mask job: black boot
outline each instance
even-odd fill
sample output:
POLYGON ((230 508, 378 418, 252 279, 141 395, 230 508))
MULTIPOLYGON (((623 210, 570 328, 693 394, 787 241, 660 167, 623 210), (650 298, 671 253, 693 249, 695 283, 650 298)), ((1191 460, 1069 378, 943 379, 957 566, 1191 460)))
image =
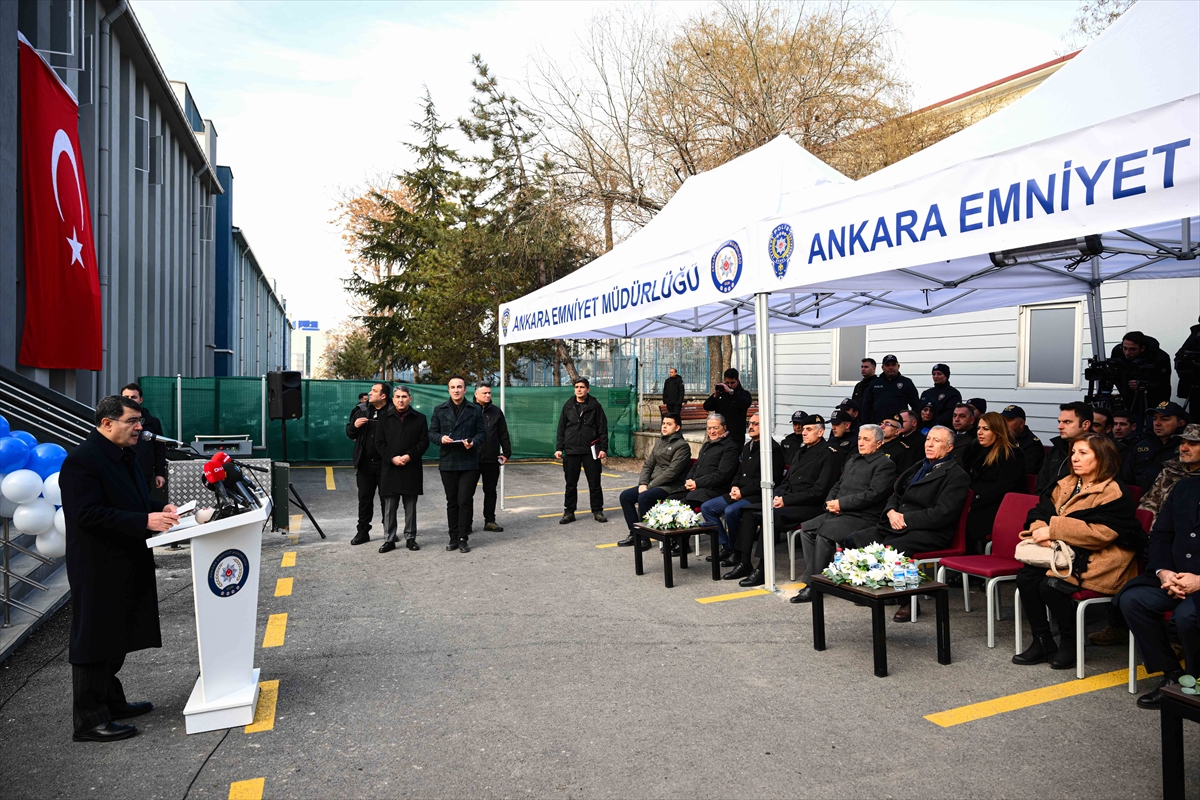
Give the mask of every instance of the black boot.
POLYGON ((1052 669, 1074 669, 1077 663, 1075 641, 1075 632, 1060 629, 1060 640, 1061 644, 1058 649, 1048 660, 1052 669))
POLYGON ((1035 634, 1031 645, 1023 652, 1013 656, 1012 663, 1020 665, 1032 665, 1044 662, 1058 650, 1058 646, 1049 634, 1040 635, 1035 634))

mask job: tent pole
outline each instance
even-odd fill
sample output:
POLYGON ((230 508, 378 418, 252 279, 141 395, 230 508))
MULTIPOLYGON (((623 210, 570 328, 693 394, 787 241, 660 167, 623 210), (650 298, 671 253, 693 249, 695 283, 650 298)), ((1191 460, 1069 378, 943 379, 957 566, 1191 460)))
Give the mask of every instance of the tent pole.
POLYGON ((1091 280, 1088 295, 1088 306, 1092 355, 1096 358, 1101 359, 1107 358, 1107 353, 1103 327, 1100 289, 1101 285, 1100 272, 1100 256, 1092 256, 1090 260, 1091 264, 1091 280))
MULTIPOLYGON (((499 403, 502 414, 505 408, 505 390, 506 378, 505 355, 505 347, 501 344, 500 349, 499 403)), ((498 491, 499 497, 499 507, 501 511, 505 510, 504 499, 504 465, 501 465, 500 470, 498 491)))
POLYGON ((760 446, 762 521, 763 544, 762 565, 765 577, 765 588, 769 591, 776 592, 775 575, 775 549, 772 502, 773 490, 771 479, 773 472, 771 439, 773 432, 773 391, 769 358, 769 293, 755 294, 755 316, 760 426, 760 446))

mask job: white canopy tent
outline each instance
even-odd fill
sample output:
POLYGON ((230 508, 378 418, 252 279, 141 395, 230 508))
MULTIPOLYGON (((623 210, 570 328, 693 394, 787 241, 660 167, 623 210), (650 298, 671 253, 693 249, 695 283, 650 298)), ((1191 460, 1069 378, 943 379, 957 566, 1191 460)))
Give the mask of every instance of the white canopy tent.
MULTIPOLYGON (((1043 300, 1088 294, 1093 354, 1104 356, 1098 287, 1103 281, 1200 276, 1195 230, 1200 230, 1200 89, 1194 38, 1200 27, 1200 4, 1189 2, 1139 2, 1083 52, 1029 94, 981 122, 857 183, 830 180, 801 192, 777 193, 782 210, 755 223, 715 224, 681 241, 675 253, 635 262, 611 260, 617 270, 602 269, 606 255, 566 279, 501 308, 501 343, 553 336, 578 338, 710 335, 735 332, 736 310, 754 303, 759 353, 759 407, 764 420, 773 419, 768 332, 878 323, 1006 306, 1043 300), (680 272, 701 286, 662 297, 680 272)), ((768 582, 774 575, 773 546, 763 548, 768 582)), ((764 515, 764 542, 773 542, 770 515, 764 515)))

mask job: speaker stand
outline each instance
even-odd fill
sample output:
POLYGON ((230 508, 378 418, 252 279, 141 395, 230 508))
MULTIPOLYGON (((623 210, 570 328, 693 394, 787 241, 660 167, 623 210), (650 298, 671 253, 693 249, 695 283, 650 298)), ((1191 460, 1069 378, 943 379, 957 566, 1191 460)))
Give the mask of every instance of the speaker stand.
MULTIPOLYGON (((303 511, 319 534, 322 539, 327 538, 320 526, 292 483, 289 481, 288 487, 291 498, 303 511)), ((282 445, 283 461, 289 463, 288 458, 288 442, 286 424, 286 419, 281 419, 282 445)))

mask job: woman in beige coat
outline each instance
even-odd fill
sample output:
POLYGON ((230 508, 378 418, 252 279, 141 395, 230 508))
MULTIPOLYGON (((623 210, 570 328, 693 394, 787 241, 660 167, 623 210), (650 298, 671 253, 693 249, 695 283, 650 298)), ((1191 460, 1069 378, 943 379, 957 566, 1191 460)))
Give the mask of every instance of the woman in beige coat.
POLYGON ((1071 474, 1059 481, 1027 518, 1027 530, 1020 535, 1048 548, 1053 540, 1061 540, 1073 548, 1075 557, 1068 576, 1060 579, 1041 567, 1024 566, 1016 577, 1022 607, 1034 634, 1030 648, 1012 658, 1015 664, 1030 665, 1049 660, 1053 669, 1075 668, 1077 651, 1071 644, 1075 636, 1075 602, 1070 596, 1081 589, 1114 596, 1126 582, 1137 575, 1136 553, 1144 544, 1145 535, 1135 515, 1135 503, 1127 488, 1116 479, 1121 459, 1112 440, 1102 434, 1089 433, 1071 442, 1071 474), (1053 613, 1060 632, 1060 643, 1054 643, 1046 611, 1053 613))

